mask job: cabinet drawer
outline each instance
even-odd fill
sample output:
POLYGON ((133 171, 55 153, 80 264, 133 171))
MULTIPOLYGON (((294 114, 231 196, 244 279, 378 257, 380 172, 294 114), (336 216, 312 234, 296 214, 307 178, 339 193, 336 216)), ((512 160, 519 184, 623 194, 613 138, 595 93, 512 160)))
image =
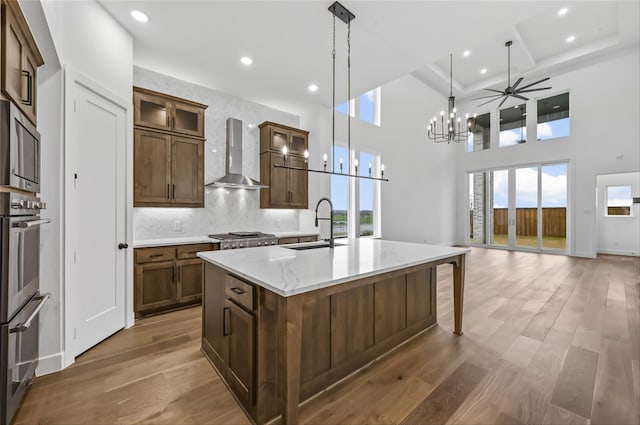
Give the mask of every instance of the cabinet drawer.
POLYGON ((252 285, 242 281, 230 275, 227 274, 225 284, 225 291, 227 298, 236 301, 240 305, 250 310, 254 310, 254 288, 252 285))
POLYGON ((288 244, 298 243, 299 242, 299 238, 297 237, 287 237, 285 238, 279 238, 278 243, 279 245, 288 244))
POLYGON ((140 248, 135 250, 135 262, 138 264, 143 263, 164 261, 171 260, 175 259, 175 247, 155 247, 153 248, 140 248))
POLYGON ((179 259, 190 258, 197 258, 197 252, 204 251, 209 251, 214 250, 212 244, 206 243, 201 244, 183 245, 177 247, 177 253, 176 257, 179 259))
POLYGON ((317 241, 318 237, 317 235, 312 235, 314 236, 303 236, 299 237, 299 241, 300 243, 307 242, 312 242, 317 241))

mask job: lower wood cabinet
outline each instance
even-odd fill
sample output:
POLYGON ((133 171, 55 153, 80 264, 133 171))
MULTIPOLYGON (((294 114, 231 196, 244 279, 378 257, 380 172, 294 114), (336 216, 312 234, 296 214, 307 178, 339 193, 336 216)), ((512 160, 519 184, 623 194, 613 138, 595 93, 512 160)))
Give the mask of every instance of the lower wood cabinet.
POLYGON ((202 295, 203 269, 203 261, 195 255, 200 251, 209 251, 219 249, 219 244, 210 244, 206 243, 164 247, 136 248, 134 254, 135 269, 134 284, 134 310, 137 315, 149 314, 200 302, 202 295))
POLYGON ((278 238, 278 245, 289 244, 318 241, 318 235, 307 235, 309 236, 289 237, 278 238))
MULTIPOLYGON (((436 266, 417 266, 409 269, 395 271, 301 294, 301 315, 300 402, 311 397, 360 368, 409 338, 436 323, 436 266)), ((204 270, 202 351, 226 382, 241 405, 256 424, 265 424, 279 415, 279 369, 282 365, 282 336, 284 316, 288 300, 266 289, 243 280, 205 261, 204 270)))

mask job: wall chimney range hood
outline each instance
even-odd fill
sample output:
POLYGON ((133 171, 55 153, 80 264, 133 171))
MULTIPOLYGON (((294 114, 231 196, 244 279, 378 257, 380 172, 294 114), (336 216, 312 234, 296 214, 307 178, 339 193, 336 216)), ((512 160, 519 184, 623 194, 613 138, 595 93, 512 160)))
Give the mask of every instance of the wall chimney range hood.
POLYGON ((228 118, 226 122, 226 138, 227 158, 225 168, 226 172, 225 176, 212 183, 205 184, 205 186, 211 186, 242 189, 252 189, 254 190, 269 187, 253 179, 242 174, 242 121, 234 118, 228 118))

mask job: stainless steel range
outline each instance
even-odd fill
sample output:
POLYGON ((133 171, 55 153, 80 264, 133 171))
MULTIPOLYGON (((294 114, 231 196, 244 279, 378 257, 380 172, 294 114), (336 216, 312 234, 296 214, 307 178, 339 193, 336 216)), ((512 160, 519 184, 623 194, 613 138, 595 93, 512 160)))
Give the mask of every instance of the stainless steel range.
POLYGON ((277 245, 279 239, 273 234, 267 234, 259 232, 250 232, 244 231, 242 232, 232 232, 220 234, 210 234, 209 237, 220 240, 220 249, 222 250, 264 246, 277 245))

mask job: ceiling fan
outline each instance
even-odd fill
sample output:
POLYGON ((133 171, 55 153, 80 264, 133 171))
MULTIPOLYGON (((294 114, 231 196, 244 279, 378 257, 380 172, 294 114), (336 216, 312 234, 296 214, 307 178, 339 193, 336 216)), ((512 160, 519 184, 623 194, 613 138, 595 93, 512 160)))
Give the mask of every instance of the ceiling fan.
POLYGON ((507 86, 503 91, 487 88, 483 89, 485 90, 497 93, 496 94, 480 97, 474 99, 489 99, 489 100, 477 106, 482 106, 498 99, 503 98, 498 107, 502 106, 509 97, 513 97, 521 100, 528 101, 529 99, 521 94, 524 93, 551 89, 551 87, 529 88, 548 80, 551 78, 547 77, 535 82, 519 87, 524 77, 520 77, 511 87, 510 72, 510 52, 512 41, 508 41, 504 44, 508 49, 508 82, 507 86))

